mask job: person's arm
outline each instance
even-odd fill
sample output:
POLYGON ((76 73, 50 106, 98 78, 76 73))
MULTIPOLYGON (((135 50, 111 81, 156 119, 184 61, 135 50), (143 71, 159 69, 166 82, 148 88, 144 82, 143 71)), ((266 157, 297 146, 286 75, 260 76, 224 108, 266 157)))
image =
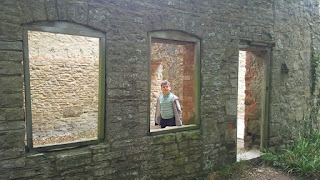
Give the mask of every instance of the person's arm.
POLYGON ((180 100, 176 100, 176 105, 179 116, 181 123, 182 121, 182 112, 181 107, 179 101, 180 100))

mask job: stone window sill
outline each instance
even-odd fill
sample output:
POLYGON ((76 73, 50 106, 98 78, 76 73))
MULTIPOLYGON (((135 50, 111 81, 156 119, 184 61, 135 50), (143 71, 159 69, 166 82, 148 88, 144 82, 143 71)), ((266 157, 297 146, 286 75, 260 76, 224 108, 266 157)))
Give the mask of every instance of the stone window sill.
POLYGON ((199 126, 194 124, 189 125, 175 126, 163 128, 158 129, 154 129, 150 130, 149 135, 159 135, 163 134, 179 132, 183 131, 187 131, 197 129, 199 129, 199 126))

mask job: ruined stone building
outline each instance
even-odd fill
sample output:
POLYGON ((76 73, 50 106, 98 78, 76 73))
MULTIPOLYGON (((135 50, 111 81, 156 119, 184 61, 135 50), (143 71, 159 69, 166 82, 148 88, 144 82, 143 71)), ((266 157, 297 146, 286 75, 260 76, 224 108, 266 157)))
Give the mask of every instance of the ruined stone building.
POLYGON ((242 139, 246 148, 255 147, 259 150, 266 148, 277 148, 289 146, 297 137, 318 129, 320 106, 319 59, 319 2, 315 0, 83 0, 0 0, 0 179, 192 179, 200 177, 224 164, 236 162, 238 139, 242 139), (154 125, 155 98, 161 93, 160 83, 164 78, 172 83, 172 92, 179 96, 183 114, 183 125, 161 129, 154 125))

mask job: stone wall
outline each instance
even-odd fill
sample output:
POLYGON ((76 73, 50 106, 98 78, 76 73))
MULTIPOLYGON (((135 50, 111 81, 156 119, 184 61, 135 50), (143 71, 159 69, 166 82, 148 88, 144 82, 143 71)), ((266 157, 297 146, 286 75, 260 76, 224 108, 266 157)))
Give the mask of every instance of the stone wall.
POLYGON ((310 89, 311 85, 311 51, 312 39, 318 35, 312 33, 312 29, 318 27, 318 23, 311 22, 319 17, 318 1, 301 1, 299 4, 292 1, 285 1, 286 3, 279 1, 274 1, 277 8, 273 13, 275 22, 273 33, 269 35, 275 40, 276 44, 272 51, 272 65, 270 78, 271 84, 269 106, 269 139, 268 144, 272 147, 285 147, 293 142, 300 134, 309 134, 312 122, 310 118, 311 112, 310 102, 312 103, 312 97, 310 89), (280 71, 285 64, 287 71, 280 71), (291 11, 292 8, 299 8, 299 11, 291 11))
POLYGON ((33 31, 29 31, 28 35, 30 75, 31 97, 33 136, 35 144, 42 139, 53 137, 59 137, 73 134, 94 132, 97 133, 98 114, 99 64, 99 39, 87 37, 33 31))
POLYGON ((295 1, 285 0, 215 1, 179 1, 175 0, 153 1, 129 0, 106 1, 28 0, 24 1, 12 0, 2 0, 0 4, 0 85, 0 179, 69 179, 73 178, 86 179, 194 179, 227 163, 236 162, 236 133, 238 48, 239 43, 247 42, 247 46, 267 46, 271 49, 270 60, 269 118, 267 123, 268 133, 266 138, 268 147, 285 146, 291 144, 293 139, 298 137, 299 133, 307 131, 310 117, 312 96, 310 92, 310 71, 311 41, 313 36, 318 37, 311 29, 318 29, 317 18, 312 12, 316 12, 318 2, 313 0, 295 1), (100 143, 84 147, 43 153, 25 151, 25 121, 23 105, 23 67, 21 63, 23 59, 23 27, 26 23, 60 21, 79 24, 104 32, 106 39, 106 98, 105 135, 105 139, 100 143), (198 129, 182 131, 163 131, 163 135, 149 134, 148 108, 150 104, 148 94, 149 85, 148 32, 167 29, 185 32, 201 39, 200 64, 201 79, 200 86, 200 124, 198 129), (281 64, 286 64, 289 73, 281 73, 281 64))

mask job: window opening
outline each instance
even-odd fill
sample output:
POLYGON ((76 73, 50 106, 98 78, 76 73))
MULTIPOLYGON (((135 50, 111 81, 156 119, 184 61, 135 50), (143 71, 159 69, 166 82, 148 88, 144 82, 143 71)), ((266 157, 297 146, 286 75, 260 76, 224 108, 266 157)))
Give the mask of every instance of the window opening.
POLYGON ((36 146, 76 141, 80 140, 97 139, 98 116, 99 62, 99 39, 97 38, 35 31, 29 31, 28 36, 30 78, 32 115, 33 145, 36 146))
MULTIPOLYGON (((102 100, 104 97, 103 86, 104 88, 104 39, 102 33, 92 37, 79 35, 72 33, 58 33, 62 30, 58 28, 53 32, 38 31, 38 29, 46 29, 37 27, 34 31, 31 26, 25 32, 25 56, 24 60, 25 72, 25 85, 24 92, 26 96, 25 106, 26 110, 27 126, 27 145, 29 149, 37 148, 45 150, 59 148, 93 143, 104 138, 104 104, 102 100)), ((84 31, 88 35, 90 31, 84 31)))
POLYGON ((238 81, 238 101, 237 124, 237 160, 246 160, 255 158, 260 156, 261 138, 261 128, 263 113, 262 109, 264 106, 263 104, 266 91, 262 90, 264 89, 266 72, 265 69, 265 63, 266 53, 262 51, 239 51, 238 81))
POLYGON ((190 127, 194 127, 199 124, 199 80, 199 53, 200 47, 199 40, 179 32, 160 32, 159 34, 155 33, 151 33, 150 44, 150 56, 151 64, 150 79, 150 131, 153 132, 160 130, 175 129, 190 127), (160 85, 162 80, 168 80, 170 83, 172 93, 179 97, 182 113, 182 126, 167 126, 166 128, 162 128, 159 126, 155 126, 155 115, 157 99, 162 93, 160 85))
POLYGON ((157 98, 162 92, 160 86, 162 80, 168 80, 171 85, 171 92, 178 96, 182 111, 182 118, 183 124, 194 124, 194 57, 194 43, 182 42, 156 39, 152 39, 151 70, 151 106, 150 116, 151 122, 151 129, 160 128, 159 126, 154 126, 154 117, 157 98))

